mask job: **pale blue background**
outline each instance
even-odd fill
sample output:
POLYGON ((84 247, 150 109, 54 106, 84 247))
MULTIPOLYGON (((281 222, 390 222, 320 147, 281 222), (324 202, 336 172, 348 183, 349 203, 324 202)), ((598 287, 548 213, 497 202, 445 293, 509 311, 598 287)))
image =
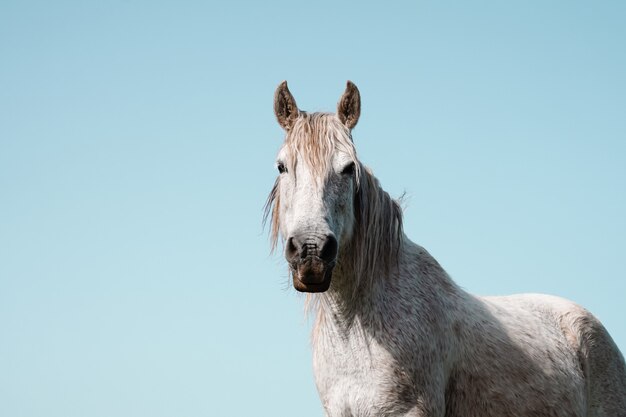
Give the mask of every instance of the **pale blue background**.
POLYGON ((626 116, 626 3, 621 1, 429 2, 186 2, 118 1, 94 3, 3 1, 0 5, 0 415, 8 417, 237 416, 321 416, 321 410, 312 379, 308 329, 300 297, 291 289, 280 253, 270 257, 267 235, 261 228, 262 206, 276 174, 273 162, 283 135, 271 112, 274 87, 285 78, 303 110, 333 110, 348 78, 358 83, 363 99, 363 114, 354 134, 359 154, 394 196, 407 190, 406 233, 431 251, 459 284, 475 293, 544 292, 568 297, 586 306, 603 321, 622 350, 626 350, 626 116))

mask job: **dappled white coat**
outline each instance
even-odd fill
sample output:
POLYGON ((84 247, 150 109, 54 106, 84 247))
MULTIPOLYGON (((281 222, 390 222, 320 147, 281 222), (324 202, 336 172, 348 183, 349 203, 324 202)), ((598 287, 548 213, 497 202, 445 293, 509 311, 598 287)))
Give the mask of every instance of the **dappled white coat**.
POLYGON ((452 416, 467 417, 508 416, 626 416, 626 383, 623 360, 613 342, 600 323, 587 311, 567 300, 541 294, 527 294, 504 297, 475 297, 457 287, 427 251, 407 240, 404 244, 398 270, 377 280, 367 293, 351 299, 332 287, 320 297, 313 337, 313 354, 316 383, 328 416, 452 416))

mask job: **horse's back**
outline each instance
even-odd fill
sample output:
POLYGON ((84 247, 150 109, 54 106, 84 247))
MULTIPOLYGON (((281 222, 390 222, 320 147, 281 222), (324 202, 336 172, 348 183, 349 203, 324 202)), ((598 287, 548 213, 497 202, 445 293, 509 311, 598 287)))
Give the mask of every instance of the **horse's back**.
MULTIPOLYGON (((548 390, 538 394, 540 399, 543 394, 549 403, 558 397, 562 397, 559 407, 571 407, 570 415, 584 415, 592 417, 626 417, 626 367, 622 356, 614 342, 600 321, 587 310, 568 300, 558 297, 539 294, 522 294, 502 297, 486 297, 481 300, 497 321, 513 349, 518 349, 522 358, 536 364, 540 377, 534 377, 548 385, 548 390), (552 394, 552 398, 546 398, 552 394)), ((515 354, 511 351, 511 358, 515 358, 515 354)), ((557 413, 548 415, 561 415, 557 413)))

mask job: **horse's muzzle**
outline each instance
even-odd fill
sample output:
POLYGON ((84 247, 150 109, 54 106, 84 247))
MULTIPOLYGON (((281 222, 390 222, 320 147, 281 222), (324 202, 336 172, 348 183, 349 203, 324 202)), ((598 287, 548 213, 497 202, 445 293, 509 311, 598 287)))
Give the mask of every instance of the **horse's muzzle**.
POLYGON ((338 250, 338 242, 334 235, 331 233, 323 236, 307 235, 300 235, 296 234, 290 237, 287 242, 285 255, 290 265, 292 272, 294 288, 301 292, 324 292, 329 288, 338 250))
POLYGON ((313 293, 326 291, 330 286, 333 269, 336 263, 332 262, 328 263, 316 256, 311 256, 291 265, 293 280, 293 284, 295 289, 300 292, 309 292, 313 293))

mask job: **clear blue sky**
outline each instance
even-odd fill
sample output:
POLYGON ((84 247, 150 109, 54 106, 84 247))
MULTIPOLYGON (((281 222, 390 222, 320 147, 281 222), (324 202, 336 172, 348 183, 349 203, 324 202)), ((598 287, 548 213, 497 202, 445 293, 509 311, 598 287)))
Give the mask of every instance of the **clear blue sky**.
POLYGON ((270 256, 267 235, 261 228, 262 205, 275 177, 274 158, 283 137, 272 112, 273 88, 285 78, 303 110, 333 110, 348 78, 360 87, 364 113, 354 135, 360 157, 394 196, 407 191, 406 233, 428 249, 464 289, 479 294, 542 292, 565 296, 589 308, 603 321, 622 350, 626 350, 626 4, 620 1, 432 2, 153 2, 132 0, 104 2, 2 1, 0 14, 0 415, 10 417, 260 416, 322 416, 312 377, 308 325, 302 310, 302 298, 291 289, 281 255, 270 256))

